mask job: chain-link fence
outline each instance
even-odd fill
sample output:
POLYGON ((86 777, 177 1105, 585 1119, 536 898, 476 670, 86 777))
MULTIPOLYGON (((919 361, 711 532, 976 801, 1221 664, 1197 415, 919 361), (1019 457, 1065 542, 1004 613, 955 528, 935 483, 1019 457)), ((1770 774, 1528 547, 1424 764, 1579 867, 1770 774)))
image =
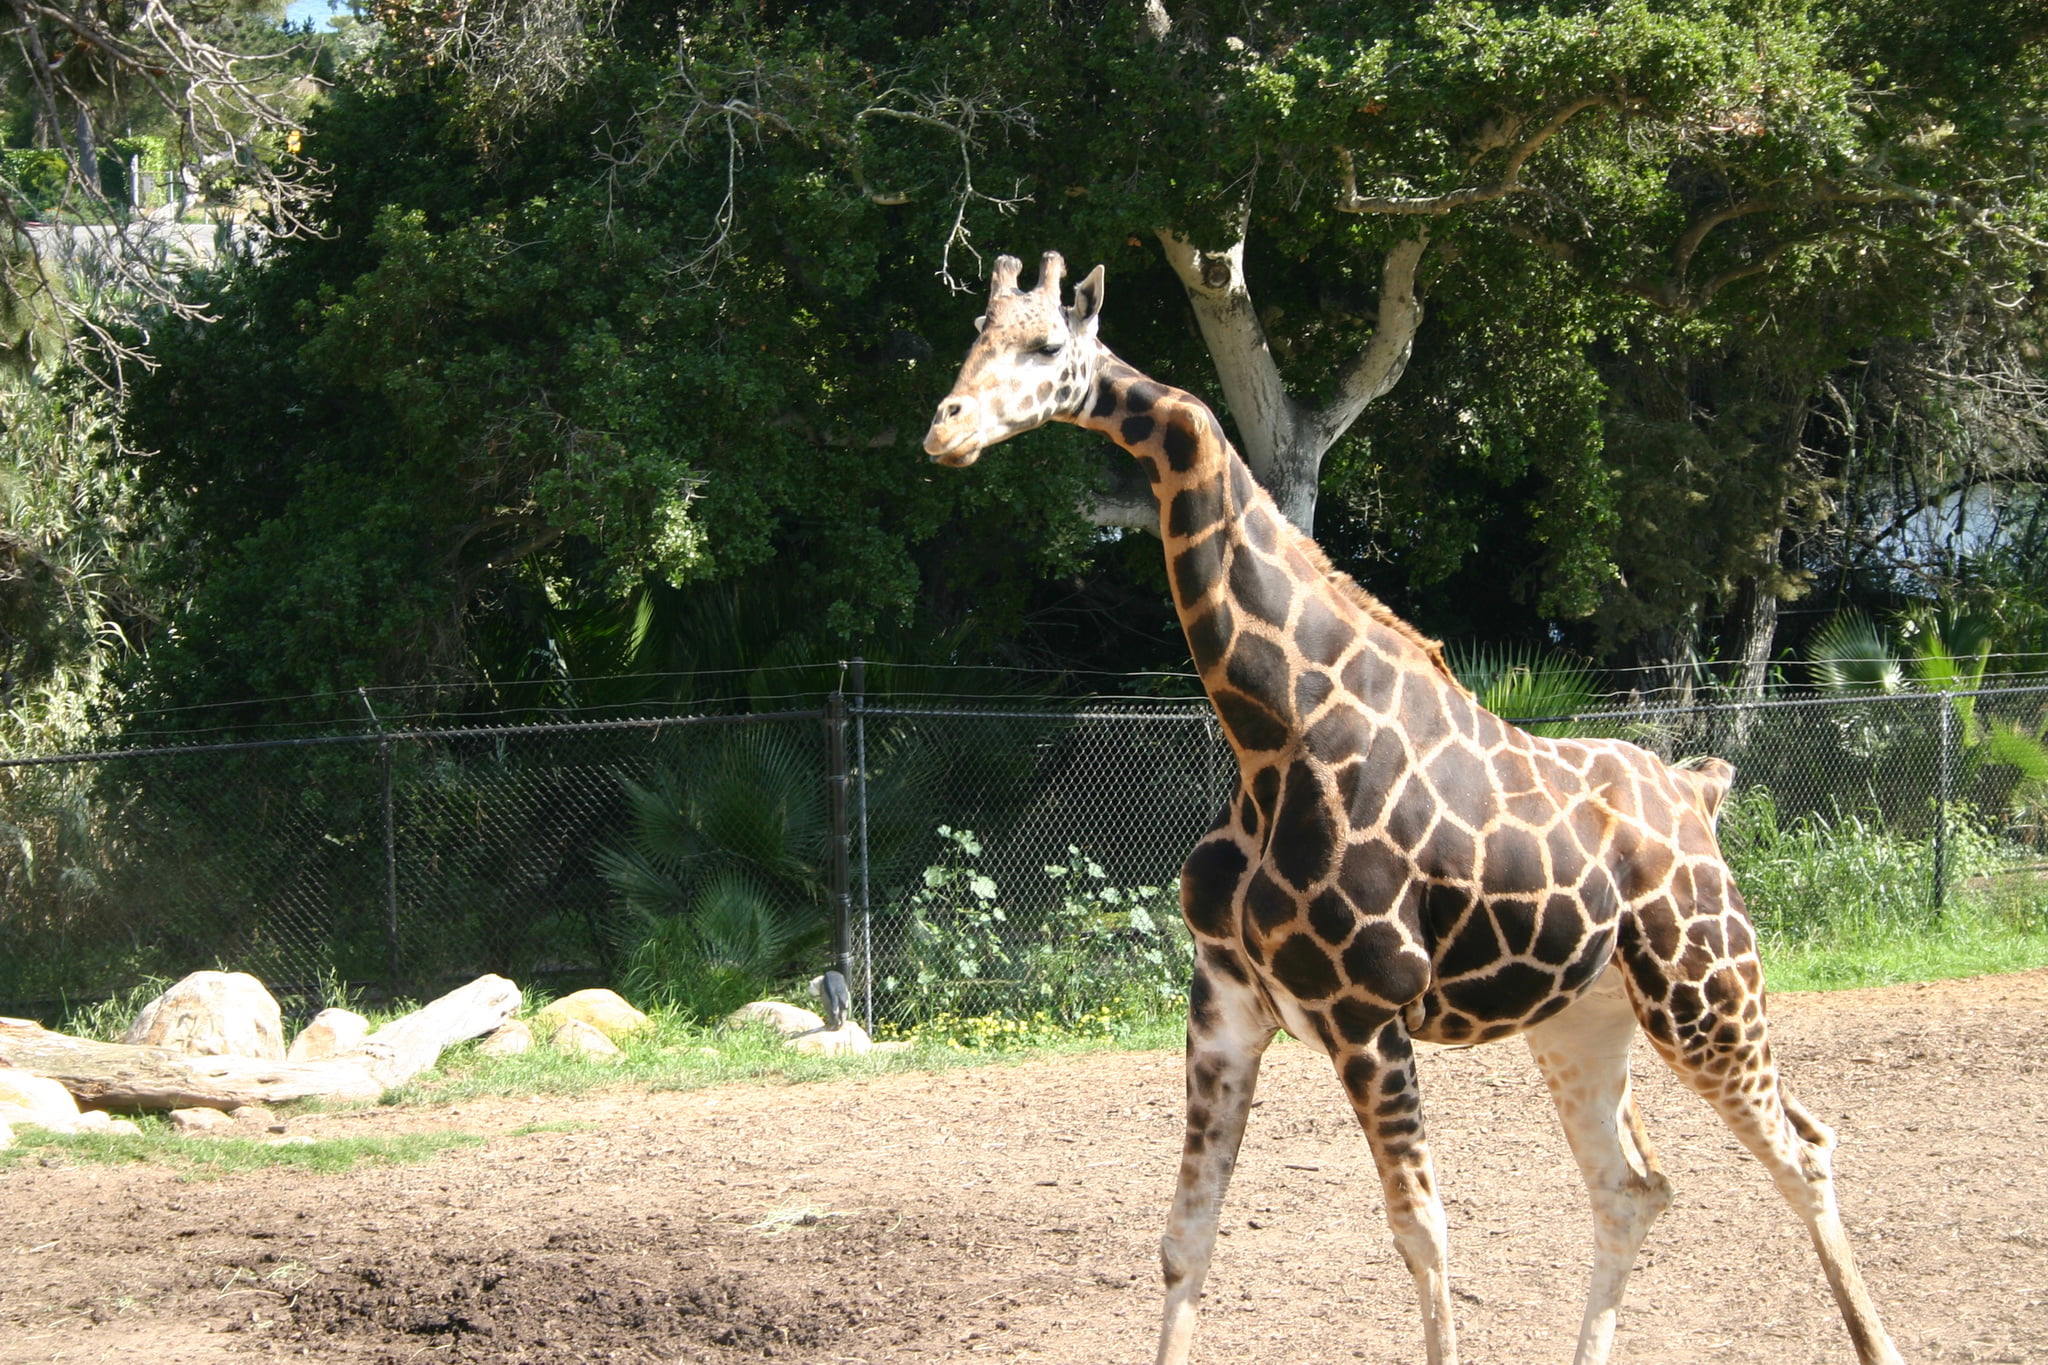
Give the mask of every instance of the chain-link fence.
MULTIPOLYGON (((0 761, 0 1012, 56 1015, 67 1005, 208 965, 252 972, 307 1005, 352 989, 418 994, 486 970, 556 988, 620 980, 638 965, 744 958, 750 914, 768 914, 787 932, 766 950, 847 973, 861 1018, 894 1027, 987 1016, 1083 1019, 1092 1012, 1177 1007, 1189 951, 1177 910, 1177 867, 1233 788, 1236 769, 1205 700, 923 702, 847 692, 789 711, 429 729, 0 761), (680 959, 645 946, 696 923, 680 959)), ((1668 757, 1718 753, 1739 770, 1722 835, 1759 923, 1791 932, 1839 922, 1840 901, 1870 892, 1907 913, 1938 915, 1949 898, 1994 886, 2030 915, 2048 789, 2048 687, 1628 710, 1531 720, 1541 734, 1626 737, 1668 757)))

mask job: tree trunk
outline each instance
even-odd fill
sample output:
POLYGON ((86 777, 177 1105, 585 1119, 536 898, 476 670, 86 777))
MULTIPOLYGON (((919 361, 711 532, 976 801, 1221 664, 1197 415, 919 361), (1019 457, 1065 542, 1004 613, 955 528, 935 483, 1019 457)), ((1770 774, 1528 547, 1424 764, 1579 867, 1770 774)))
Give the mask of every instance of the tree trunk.
MULTIPOLYGON (((1763 573, 1747 576, 1742 582, 1731 623, 1736 633, 1735 656, 1739 666, 1735 682, 1735 701, 1748 703, 1761 700, 1764 695, 1780 606, 1776 593, 1766 586, 1763 573)), ((1770 534, 1768 551, 1769 560, 1775 564, 1784 533, 1781 529, 1770 534)))
POLYGON ((58 1080, 86 1107, 121 1109, 230 1108, 311 1098, 369 1102, 432 1067, 446 1046, 493 1031, 516 1011, 521 999, 518 987, 500 976, 485 976, 376 1031, 351 1052, 318 1062, 295 1063, 226 1056, 192 1056, 164 1048, 100 1042, 49 1031, 28 1020, 0 1020, 0 1061, 58 1080))
POLYGON ((1651 704, 1681 709, 1690 708, 1694 702, 1694 683, 1698 665, 1699 608, 1695 606, 1686 610, 1678 620, 1648 632, 1639 647, 1638 662, 1642 669, 1640 689, 1651 704))
POLYGON ((99 176, 96 145, 90 111, 84 102, 80 101, 76 106, 74 132, 78 178, 95 197, 103 192, 99 176))
MULTIPOLYGON (((1762 573, 1744 578, 1731 622, 1737 634, 1735 653, 1738 664, 1732 700, 1742 708, 1734 712, 1732 732, 1736 744, 1746 743, 1757 713, 1752 706, 1764 699, 1780 606, 1778 596, 1766 586, 1762 573)), ((1774 561, 1783 536, 1781 530, 1771 536, 1771 556, 1774 561)))
POLYGON ((1429 239, 1423 231, 1390 249, 1383 264, 1377 323, 1373 337, 1341 372, 1335 392, 1319 404, 1304 403, 1288 393, 1260 323, 1243 270, 1243 237, 1220 250, 1203 250, 1168 228, 1156 233, 1187 294, 1214 365, 1228 414, 1248 466, 1287 516, 1304 533, 1312 534, 1322 460, 1368 405, 1393 387, 1404 370, 1423 314, 1415 278, 1429 239))

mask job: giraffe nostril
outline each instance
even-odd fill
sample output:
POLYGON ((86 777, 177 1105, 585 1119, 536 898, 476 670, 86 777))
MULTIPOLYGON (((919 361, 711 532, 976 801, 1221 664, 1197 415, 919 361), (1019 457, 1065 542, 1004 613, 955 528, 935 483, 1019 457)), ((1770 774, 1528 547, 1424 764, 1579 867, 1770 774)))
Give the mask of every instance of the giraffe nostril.
POLYGON ((947 401, 941 410, 948 419, 959 418, 965 411, 965 405, 963 401, 956 398, 947 401))

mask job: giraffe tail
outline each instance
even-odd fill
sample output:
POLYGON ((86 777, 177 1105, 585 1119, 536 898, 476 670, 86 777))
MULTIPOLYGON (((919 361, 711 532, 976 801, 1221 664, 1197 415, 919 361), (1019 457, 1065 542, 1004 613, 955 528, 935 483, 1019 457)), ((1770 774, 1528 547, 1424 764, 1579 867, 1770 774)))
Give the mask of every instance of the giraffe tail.
POLYGON ((1727 761, 1713 756, 1693 756, 1668 766, 1683 791, 1691 797, 1711 827, 1716 824, 1721 806, 1732 784, 1736 769, 1727 761))

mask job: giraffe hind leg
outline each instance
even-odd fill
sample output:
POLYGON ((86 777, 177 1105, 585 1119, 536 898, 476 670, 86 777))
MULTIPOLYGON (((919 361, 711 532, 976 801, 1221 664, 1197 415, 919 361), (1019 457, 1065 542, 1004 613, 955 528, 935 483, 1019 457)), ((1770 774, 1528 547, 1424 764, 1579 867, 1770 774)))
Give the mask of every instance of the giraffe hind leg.
POLYGON ((1690 950, 1674 962, 1657 956, 1643 932, 1624 933, 1620 952, 1629 969, 1629 993, 1644 1026, 1662 1059, 1714 1108, 1737 1139, 1763 1164, 1779 1191, 1805 1224, 1861 1365, 1900 1365, 1902 1358, 1889 1338, 1855 1261, 1838 1209, 1832 1174, 1833 1133, 1786 1092, 1774 1065, 1764 1013, 1761 971, 1739 911, 1729 919, 1740 923, 1741 943, 1735 952, 1695 964, 1690 950))
POLYGON ((1670 1205, 1671 1187, 1657 1165, 1631 1098, 1629 1057, 1637 1022, 1616 968, 1610 967, 1605 976, 1568 1009, 1526 1031, 1524 1036, 1551 1093, 1566 1136, 1584 1178, 1593 1207, 1595 1242, 1594 1265, 1575 1356, 1575 1365, 1604 1365, 1611 1351, 1619 1308, 1640 1246, 1655 1219, 1670 1205))

